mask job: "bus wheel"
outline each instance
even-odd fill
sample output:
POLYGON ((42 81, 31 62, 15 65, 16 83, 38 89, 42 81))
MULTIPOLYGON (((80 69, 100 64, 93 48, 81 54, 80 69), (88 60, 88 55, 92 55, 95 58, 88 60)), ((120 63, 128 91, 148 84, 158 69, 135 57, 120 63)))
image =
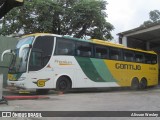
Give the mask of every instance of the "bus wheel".
POLYGON ((131 85, 131 88, 135 90, 139 89, 139 82, 138 78, 133 78, 131 85))
POLYGON ((147 86, 147 80, 144 78, 142 78, 140 82, 140 87, 141 89, 145 89, 147 86))
POLYGON ((37 89, 36 92, 36 94, 41 95, 43 95, 48 94, 49 90, 50 89, 37 89))
POLYGON ((71 88, 71 82, 69 78, 64 76, 63 76, 59 78, 58 79, 56 85, 56 90, 59 91, 64 92, 68 92, 71 88))

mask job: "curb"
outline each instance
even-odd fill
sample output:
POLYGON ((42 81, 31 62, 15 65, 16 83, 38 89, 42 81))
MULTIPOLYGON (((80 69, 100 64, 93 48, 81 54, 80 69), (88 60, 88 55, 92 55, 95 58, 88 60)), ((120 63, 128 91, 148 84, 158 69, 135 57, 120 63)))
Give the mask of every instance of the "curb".
POLYGON ((39 99, 49 99, 49 97, 47 96, 5 96, 3 97, 7 100, 26 100, 39 99))

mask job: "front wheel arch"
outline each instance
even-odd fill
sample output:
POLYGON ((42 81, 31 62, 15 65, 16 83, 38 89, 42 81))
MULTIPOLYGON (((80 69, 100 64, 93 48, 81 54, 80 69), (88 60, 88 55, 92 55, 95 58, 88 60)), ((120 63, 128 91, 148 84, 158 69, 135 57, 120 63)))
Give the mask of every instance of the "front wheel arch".
POLYGON ((64 76, 60 76, 57 80, 56 85, 56 91, 67 92, 72 88, 72 82, 70 78, 71 77, 69 77, 65 75, 64 76))

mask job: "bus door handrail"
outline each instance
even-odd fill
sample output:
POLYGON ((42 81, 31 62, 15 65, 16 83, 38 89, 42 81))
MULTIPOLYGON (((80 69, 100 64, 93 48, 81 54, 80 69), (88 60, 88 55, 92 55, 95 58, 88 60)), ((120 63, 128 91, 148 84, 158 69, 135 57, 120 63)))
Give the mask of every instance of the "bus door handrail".
POLYGON ((29 44, 24 44, 26 45, 22 45, 19 50, 19 58, 22 58, 23 54, 23 52, 22 51, 26 48, 31 48, 31 45, 29 44))
POLYGON ((1 57, 1 61, 3 61, 4 55, 8 53, 13 53, 11 49, 7 49, 9 50, 5 50, 2 54, 1 57))

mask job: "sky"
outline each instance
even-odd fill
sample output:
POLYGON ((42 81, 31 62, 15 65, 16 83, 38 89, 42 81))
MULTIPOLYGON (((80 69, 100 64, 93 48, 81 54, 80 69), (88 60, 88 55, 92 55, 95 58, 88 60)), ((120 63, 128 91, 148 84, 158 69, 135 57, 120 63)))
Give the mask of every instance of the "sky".
POLYGON ((160 10, 160 0, 106 0, 108 4, 107 7, 107 11, 106 11, 108 15, 107 21, 111 23, 115 28, 112 34, 115 40, 119 38, 118 37, 116 34, 122 32, 132 29, 133 29, 140 26, 145 21, 149 20, 149 12, 153 10, 160 10))

